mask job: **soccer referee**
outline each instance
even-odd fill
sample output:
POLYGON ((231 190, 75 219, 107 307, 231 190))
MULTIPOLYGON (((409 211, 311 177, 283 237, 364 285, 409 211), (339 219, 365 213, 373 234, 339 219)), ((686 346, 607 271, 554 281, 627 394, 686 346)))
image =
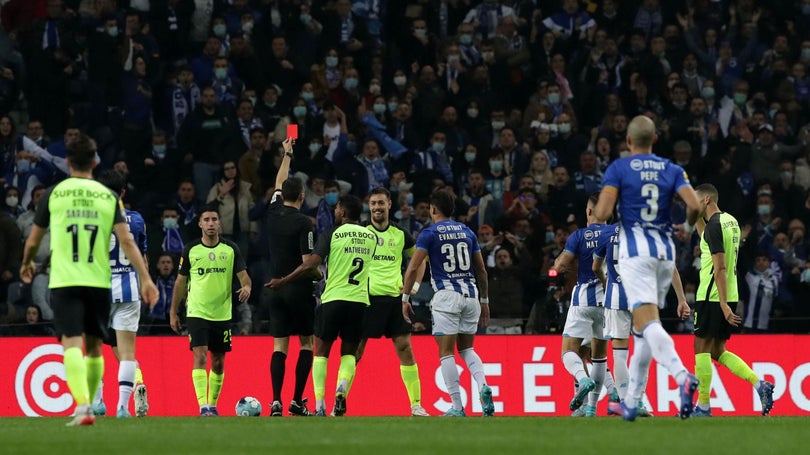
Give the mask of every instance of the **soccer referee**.
MULTIPOLYGON (((300 348, 295 371, 295 387, 288 411, 291 415, 310 416, 302 395, 313 363, 313 338, 315 300, 313 294, 314 287, 310 276, 302 276, 279 289, 266 288, 269 302, 270 324, 269 332, 274 342, 274 350, 270 362, 271 380, 274 400, 271 406, 270 416, 281 416, 283 410, 281 396, 284 380, 290 335, 299 335, 300 348)), ((314 247, 314 227, 311 219, 299 211, 304 200, 304 189, 301 180, 294 178, 287 178, 292 156, 293 140, 288 138, 283 142, 284 154, 276 179, 276 189, 266 215, 266 222, 269 246, 270 278, 281 278, 290 273, 310 255, 314 247)))
POLYGON ((742 319, 734 313, 739 298, 736 267, 741 233, 737 220, 729 214, 721 211, 718 206, 718 191, 712 184, 702 184, 695 189, 700 201, 701 211, 697 226, 700 241, 701 259, 700 278, 694 315, 695 353, 695 373, 700 381, 698 388, 698 405, 691 417, 711 417, 710 390, 712 375, 712 359, 727 367, 731 372, 752 384, 760 397, 763 415, 768 415, 773 405, 773 385, 759 378, 742 359, 724 347, 731 334, 731 327, 738 327, 742 319))
POLYGON ((412 256, 415 250, 415 242, 410 233, 389 221, 389 216, 392 205, 390 193, 387 189, 379 187, 370 192, 369 203, 371 214, 371 223, 366 227, 377 235, 378 240, 377 249, 369 269, 370 277, 369 284, 370 304, 365 313, 363 328, 363 335, 357 355, 358 362, 361 357, 368 338, 380 338, 384 336, 392 339, 396 353, 399 359, 401 376, 409 397, 412 416, 430 416, 421 404, 421 385, 411 343, 412 326, 403 318, 401 300, 403 255, 412 256))

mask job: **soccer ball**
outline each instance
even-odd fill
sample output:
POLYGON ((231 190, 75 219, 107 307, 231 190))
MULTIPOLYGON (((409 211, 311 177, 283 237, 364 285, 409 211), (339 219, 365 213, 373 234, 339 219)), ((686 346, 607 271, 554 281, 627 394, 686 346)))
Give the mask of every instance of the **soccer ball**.
POLYGON ((260 416, 262 411, 262 407, 260 402, 255 398, 251 396, 247 396, 242 398, 238 401, 236 405, 235 410, 237 416, 260 416))

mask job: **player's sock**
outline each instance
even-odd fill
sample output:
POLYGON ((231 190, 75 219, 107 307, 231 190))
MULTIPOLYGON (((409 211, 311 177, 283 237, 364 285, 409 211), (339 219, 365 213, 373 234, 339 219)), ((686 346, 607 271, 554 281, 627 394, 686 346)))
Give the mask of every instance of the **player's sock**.
POLYGON ((627 363, 628 357, 628 348, 613 348, 613 372, 618 394, 621 399, 624 399, 627 391, 629 379, 629 375, 627 363))
POLYGON ((103 402, 103 398, 104 380, 100 381, 100 382, 96 392, 95 397, 91 400, 93 405, 99 404, 103 402))
POLYGON ((606 374, 607 362, 607 358, 595 359, 595 358, 590 361, 592 362, 591 377, 595 384, 594 390, 589 393, 588 402, 590 404, 596 406, 606 374))
POLYGON ((410 402, 411 407, 421 405, 421 385, 418 372, 418 368, 416 364, 413 365, 401 365, 400 368, 402 380, 406 388, 410 402))
POLYGON ((129 409, 129 402, 135 382, 136 361, 130 361, 122 360, 119 364, 118 374, 119 394, 118 404, 116 409, 129 409))
POLYGON ((327 357, 315 356, 313 360, 312 370, 313 386, 317 409, 325 409, 325 384, 327 372, 327 357))
POLYGON ((759 381, 758 377, 746 363, 746 362, 735 354, 729 351, 725 351, 718 359, 719 363, 729 369, 732 373, 756 386, 759 381))
POLYGON ((285 373, 287 353, 278 351, 274 351, 271 358, 270 368, 273 393, 273 400, 281 402, 281 395, 285 373))
POLYGON ((674 378, 679 385, 683 384, 688 372, 682 362, 674 346, 674 343, 670 335, 664 330, 659 321, 653 321, 644 328, 643 335, 651 350, 653 358, 661 365, 665 367, 674 378))
POLYGON ((440 358, 441 364, 441 371, 448 393, 451 397, 454 409, 458 410, 462 410, 463 408, 459 386, 459 376, 455 361, 455 357, 451 355, 440 358))
POLYGON ((301 402, 303 393, 312 368, 313 360, 313 354, 311 350, 302 349, 299 352, 295 373, 296 377, 293 399, 298 402, 301 402))
POLYGON ((337 388, 343 387, 343 388, 348 396, 349 384, 353 380, 356 369, 356 357, 353 355, 343 355, 341 358, 337 381, 337 388))
POLYGON ((651 349, 644 337, 634 336, 634 351, 630 361, 628 386, 626 396, 623 401, 627 408, 634 409, 637 405, 643 395, 646 384, 647 375, 652 357, 651 349))
POLYGON ((199 406, 203 406, 208 404, 207 402, 208 380, 207 373, 205 369, 192 369, 192 378, 196 396, 199 406))
POLYGON ((610 368, 606 368, 604 379, 602 383, 604 387, 606 394, 610 395, 614 390, 617 391, 617 389, 610 368))
POLYGON ((478 388, 479 394, 482 389, 487 383, 483 368, 483 364, 480 358, 472 347, 458 352, 465 362, 472 377, 474 378, 478 388))
POLYGON ((87 367, 80 348, 75 347, 64 350, 64 364, 68 386, 73 397, 77 405, 81 405, 88 404, 90 395, 88 390, 87 371, 87 367))
POLYGON ((695 356, 695 375, 700 382, 698 386, 698 405, 703 409, 708 409, 710 401, 710 393, 712 376, 711 353, 697 353, 695 356))
POLYGON ((570 351, 566 351, 562 356, 562 360, 565 367, 568 372, 578 381, 585 377, 587 377, 581 357, 576 352, 570 351))
POLYGON ((102 356, 96 357, 88 357, 85 358, 88 389, 88 397, 94 397, 104 374, 104 360, 102 356))
POLYGON ((139 365, 136 360, 135 379, 135 384, 144 383, 142 371, 139 366, 139 365))
POLYGON ((209 379, 208 402, 212 407, 216 407, 220 393, 224 380, 224 373, 218 374, 213 371, 211 371, 209 375, 209 379))

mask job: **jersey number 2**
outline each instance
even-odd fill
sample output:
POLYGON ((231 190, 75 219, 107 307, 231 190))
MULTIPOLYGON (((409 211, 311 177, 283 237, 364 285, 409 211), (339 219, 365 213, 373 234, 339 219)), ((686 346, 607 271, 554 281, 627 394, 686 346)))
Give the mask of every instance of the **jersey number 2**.
MULTIPOLYGON (((67 227, 66 231, 72 235, 72 258, 73 262, 79 262, 79 224, 72 224, 67 227)), ((84 230, 90 231, 90 244, 89 253, 87 258, 87 262, 91 263, 94 261, 93 254, 93 249, 98 233, 98 226, 90 224, 88 225, 84 225, 84 230)))
POLYGON ((352 265, 354 268, 349 275, 348 283, 352 285, 359 285, 360 283, 356 278, 358 274, 362 272, 364 266, 364 262, 362 258, 353 258, 352 265))
POLYGON ((641 218, 645 221, 653 221, 657 218, 659 207, 658 208, 659 190, 658 186, 652 183, 646 183, 641 188, 641 196, 646 199, 645 201, 648 207, 642 208, 641 211, 641 218))

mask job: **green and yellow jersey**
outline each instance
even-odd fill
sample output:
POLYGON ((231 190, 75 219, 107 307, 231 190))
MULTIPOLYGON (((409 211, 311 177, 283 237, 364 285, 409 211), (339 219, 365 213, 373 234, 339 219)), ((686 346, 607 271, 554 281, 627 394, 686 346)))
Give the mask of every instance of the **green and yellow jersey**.
POLYGON ((110 238, 115 224, 126 223, 123 207, 116 194, 100 183, 91 179, 73 177, 60 182, 43 195, 38 205, 34 220, 36 225, 44 229, 50 227, 51 264, 49 285, 51 289, 79 286, 110 289, 111 285, 111 273, 109 255, 110 238))
POLYGON ((232 283, 238 273, 246 269, 245 262, 237 245, 228 240, 220 239, 219 243, 211 247, 204 245, 199 239, 185 246, 180 262, 179 274, 188 277, 187 317, 200 318, 211 321, 229 321, 232 317, 232 283))
POLYGON ((411 234, 394 224, 389 223, 385 230, 378 230, 372 223, 366 227, 378 236, 377 247, 369 268, 370 277, 369 284, 369 295, 374 296, 400 296, 403 282, 402 275, 402 268, 404 257, 411 257, 415 250, 415 242, 411 234))
POLYGON ((727 302, 737 302, 739 299, 736 268, 741 235, 740 227, 736 219, 728 213, 717 212, 707 222, 700 240, 701 259, 700 284, 696 293, 696 297, 698 301, 720 302, 719 295, 714 278, 713 254, 724 253, 726 266, 727 292, 727 302))
POLYGON ((369 271, 378 243, 376 234, 361 226, 347 223, 323 233, 320 237, 314 252, 326 260, 327 268, 327 276, 325 289, 321 297, 323 303, 339 300, 364 303, 369 306, 369 271))

